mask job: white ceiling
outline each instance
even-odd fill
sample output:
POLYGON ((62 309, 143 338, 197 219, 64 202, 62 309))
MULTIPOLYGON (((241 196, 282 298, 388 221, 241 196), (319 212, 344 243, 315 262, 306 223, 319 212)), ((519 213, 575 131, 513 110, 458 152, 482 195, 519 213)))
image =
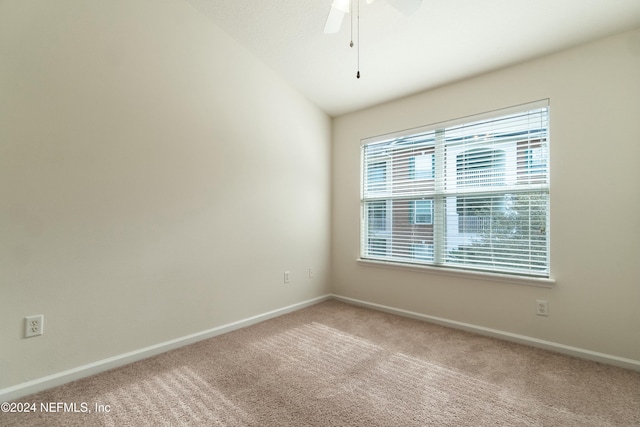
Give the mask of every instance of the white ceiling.
POLYGON ((536 57, 611 34, 640 27, 640 0, 423 0, 419 10, 408 18, 382 0, 378 0, 369 5, 360 0, 360 79, 356 79, 357 63, 357 49, 349 47, 351 15, 347 15, 338 34, 328 35, 322 32, 332 0, 186 0, 283 77, 315 104, 332 116, 336 116, 536 57))

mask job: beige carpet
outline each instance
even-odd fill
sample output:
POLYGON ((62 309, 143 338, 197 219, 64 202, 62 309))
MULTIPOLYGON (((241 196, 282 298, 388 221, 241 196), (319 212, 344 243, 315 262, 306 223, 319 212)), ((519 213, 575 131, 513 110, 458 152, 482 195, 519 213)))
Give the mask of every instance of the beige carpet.
POLYGON ((197 425, 251 426, 640 426, 640 373, 582 360, 357 307, 334 301, 327 301, 312 307, 117 369, 24 398, 20 402, 36 403, 37 411, 31 414, 0 414, 0 426, 57 426, 82 425, 126 426, 197 425), (40 402, 61 402, 81 412, 42 413, 40 402))

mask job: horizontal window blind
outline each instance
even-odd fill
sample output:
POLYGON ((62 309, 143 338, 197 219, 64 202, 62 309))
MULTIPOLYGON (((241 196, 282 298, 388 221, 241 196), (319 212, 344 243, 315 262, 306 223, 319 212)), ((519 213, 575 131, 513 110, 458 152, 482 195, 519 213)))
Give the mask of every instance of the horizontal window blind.
POLYGON ((548 105, 524 106, 520 111, 499 112, 479 120, 460 121, 366 142, 362 146, 361 241, 361 258, 366 259, 544 277, 549 277, 549 145, 548 130, 549 112, 548 105))

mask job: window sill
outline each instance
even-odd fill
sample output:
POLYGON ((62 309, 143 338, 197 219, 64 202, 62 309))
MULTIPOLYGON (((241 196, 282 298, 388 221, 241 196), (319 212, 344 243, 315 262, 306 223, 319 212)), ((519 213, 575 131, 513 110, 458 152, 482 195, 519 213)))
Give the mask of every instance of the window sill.
POLYGON ((458 270, 450 268, 425 266, 421 265, 412 265, 385 261, 371 260, 358 258, 357 262, 363 265, 375 267, 390 268, 418 272, 430 273, 448 276, 455 276, 470 279, 499 282, 550 288, 557 282, 551 278, 545 278, 529 277, 513 275, 493 273, 470 271, 458 270))

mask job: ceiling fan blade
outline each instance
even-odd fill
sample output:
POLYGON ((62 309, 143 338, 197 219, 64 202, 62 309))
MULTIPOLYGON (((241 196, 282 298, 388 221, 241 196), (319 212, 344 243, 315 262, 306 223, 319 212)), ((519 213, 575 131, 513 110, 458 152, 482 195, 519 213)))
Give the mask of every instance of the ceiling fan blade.
POLYGON ((325 23, 324 29, 324 33, 329 34, 336 33, 340 30, 341 26, 345 13, 335 8, 331 7, 325 23))
POLYGON ((402 13, 406 15, 410 15, 416 12, 421 6, 422 0, 387 0, 387 2, 402 13))
POLYGON ((345 13, 349 13, 350 0, 334 0, 331 6, 325 25, 324 29, 324 33, 330 34, 332 33, 336 33, 340 30, 345 13))

